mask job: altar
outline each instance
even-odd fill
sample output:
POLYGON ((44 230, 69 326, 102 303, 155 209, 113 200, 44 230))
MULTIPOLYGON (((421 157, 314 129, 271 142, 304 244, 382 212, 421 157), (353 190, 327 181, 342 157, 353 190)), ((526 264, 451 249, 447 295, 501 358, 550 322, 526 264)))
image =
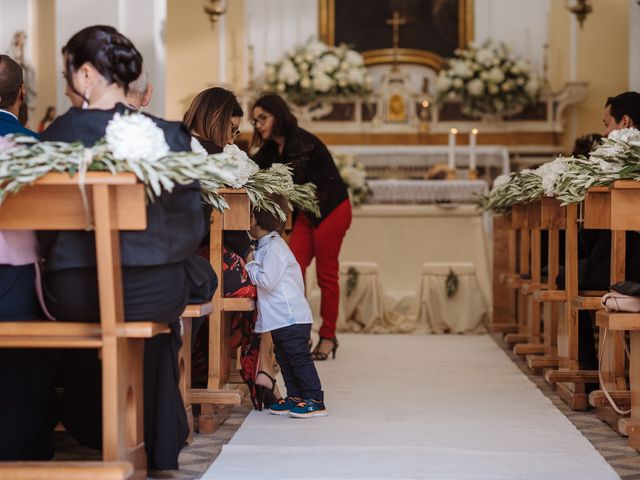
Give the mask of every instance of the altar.
MULTIPOLYGON (((341 309, 337 329, 351 331, 429 333, 435 331, 425 318, 424 303, 421 293, 424 276, 423 266, 428 263, 457 264, 469 264, 473 265, 475 291, 470 292, 479 308, 484 307, 487 314, 491 312, 491 251, 483 216, 474 205, 451 204, 418 205, 366 204, 353 209, 353 222, 345 238, 340 255, 341 271, 341 309), (357 321, 358 326, 349 322, 354 312, 362 317, 357 321), (360 287, 370 291, 357 291, 360 287)), ((307 271, 307 291, 316 322, 319 321, 319 291, 315 278, 315 268, 307 271)), ((471 325, 468 331, 477 331, 477 325, 471 325)))

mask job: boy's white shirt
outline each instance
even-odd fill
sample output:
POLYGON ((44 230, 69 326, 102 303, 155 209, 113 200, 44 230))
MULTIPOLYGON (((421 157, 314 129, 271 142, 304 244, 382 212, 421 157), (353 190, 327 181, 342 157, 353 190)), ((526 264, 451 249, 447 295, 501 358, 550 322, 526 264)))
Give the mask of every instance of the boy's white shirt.
POLYGON ((274 231, 258 240, 258 247, 254 253, 254 260, 247 263, 245 267, 251 281, 257 288, 257 300, 258 316, 255 327, 255 333, 261 333, 296 324, 302 324, 313 323, 312 313, 304 293, 304 284, 300 267, 288 246, 278 233, 274 231))

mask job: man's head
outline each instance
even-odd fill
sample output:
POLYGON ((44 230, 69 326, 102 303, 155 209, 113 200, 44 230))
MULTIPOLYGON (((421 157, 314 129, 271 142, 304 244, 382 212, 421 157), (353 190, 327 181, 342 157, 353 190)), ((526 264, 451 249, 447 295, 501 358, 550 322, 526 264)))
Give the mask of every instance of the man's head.
POLYGON ((26 117, 27 107, 24 101, 26 92, 23 80, 22 70, 19 64, 10 57, 6 55, 0 55, 0 109, 8 111, 17 116, 23 124, 26 123, 26 117))
POLYGON ((607 99, 603 114, 604 134, 608 135, 611 131, 626 128, 640 128, 640 92, 629 91, 607 99))
POLYGON ((129 105, 137 109, 145 107, 150 103, 153 88, 149 80, 148 72, 143 65, 142 71, 138 78, 129 84, 127 98, 129 105))

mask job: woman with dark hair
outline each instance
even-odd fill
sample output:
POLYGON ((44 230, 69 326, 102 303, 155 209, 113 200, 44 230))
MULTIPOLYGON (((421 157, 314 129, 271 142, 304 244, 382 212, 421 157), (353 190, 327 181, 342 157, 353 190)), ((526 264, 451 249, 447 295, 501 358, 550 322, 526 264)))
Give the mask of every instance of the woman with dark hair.
POLYGON ((321 307, 322 325, 319 332, 320 340, 311 353, 314 360, 326 360, 331 352, 335 356, 338 345, 335 332, 339 305, 339 254, 343 239, 351 223, 351 206, 346 187, 326 146, 314 135, 298 126, 297 120, 281 97, 273 93, 266 93, 255 102, 252 109, 253 123, 255 127, 251 148, 257 150, 254 159, 261 168, 267 168, 274 163, 283 163, 292 166, 294 183, 299 184, 310 182, 316 186, 320 212, 320 217, 306 212, 294 211, 294 222, 289 244, 304 274, 312 259, 316 259, 317 278, 321 293, 321 307))
MULTIPOLYGON (((172 193, 164 192, 147 206, 147 227, 145 231, 120 233, 120 239, 125 317, 127 321, 150 320, 169 324, 172 335, 160 335, 145 341, 143 374, 144 378, 144 436, 149 468, 153 470, 178 469, 178 454, 187 438, 188 428, 184 405, 179 390, 178 352, 181 345, 179 317, 188 301, 190 281, 210 282, 212 271, 189 272, 188 267, 205 233, 199 183, 194 182, 188 185, 176 186, 172 193)), ((127 86, 141 74, 142 57, 130 40, 110 26, 91 26, 75 34, 63 48, 67 95, 73 106, 54 121, 42 136, 43 140, 71 142, 79 141, 90 147, 104 136, 107 124, 116 115, 136 112, 126 107, 127 86)), ((46 259, 43 283, 46 303, 54 317, 76 322, 99 322, 99 305, 93 233, 72 231, 43 232, 39 235, 43 255, 46 259)), ((65 350, 62 360, 64 397, 61 415, 67 431, 81 443, 100 448, 102 433, 100 363, 96 350, 65 350)), ((190 151, 190 138, 182 123, 165 121, 145 114, 161 129, 172 151, 190 151)))
MULTIPOLYGON (((184 117, 184 122, 190 132, 209 154, 222 152, 225 145, 233 143, 239 132, 239 126, 244 113, 235 96, 231 91, 218 87, 213 87, 199 93, 192 102, 184 117)), ((271 341, 269 333, 262 335, 254 333, 255 317, 254 312, 237 312, 232 318, 231 348, 241 348, 241 375, 248 387, 254 407, 261 411, 263 404, 269 405, 275 403, 279 397, 273 373, 270 351, 271 341)), ((256 297, 256 291, 244 269, 245 259, 251 250, 247 232, 239 231, 226 231, 223 238, 224 290, 223 295, 229 297, 256 297)), ((196 341, 195 355, 200 358, 208 353, 207 325, 205 324, 196 341)))

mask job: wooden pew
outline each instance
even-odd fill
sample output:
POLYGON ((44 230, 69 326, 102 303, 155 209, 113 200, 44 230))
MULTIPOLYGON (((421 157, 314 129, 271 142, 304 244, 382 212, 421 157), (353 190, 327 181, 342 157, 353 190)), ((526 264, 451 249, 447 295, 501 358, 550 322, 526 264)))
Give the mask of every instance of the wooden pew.
POLYGON ((100 348, 102 361, 103 462, 0 462, 0 478, 90 478, 95 479, 146 478, 146 458, 143 435, 143 389, 142 376, 144 339, 170 332, 166 325, 149 322, 124 322, 119 237, 119 230, 144 230, 146 226, 145 190, 143 184, 138 184, 134 175, 91 172, 86 175, 85 187, 89 202, 89 212, 85 212, 78 184, 78 178, 62 174, 49 174, 15 195, 8 195, 0 209, 0 229, 67 230, 84 230, 90 227, 88 217, 92 217, 94 222, 101 320, 100 324, 57 322, 0 322, 0 348, 100 348))
POLYGON ((207 316, 212 313, 213 307, 211 302, 207 302, 202 304, 195 304, 187 305, 181 316, 183 328, 183 342, 182 347, 179 352, 180 386, 181 393, 185 407, 189 429, 189 435, 186 442, 188 446, 193 442, 194 420, 191 398, 191 372, 192 340, 192 319, 207 316))
POLYGON ((516 231, 517 259, 517 265, 516 274, 505 278, 507 287, 515 291, 516 303, 516 321, 517 331, 512 333, 507 333, 504 337, 506 344, 511 347, 516 344, 526 342, 528 338, 527 317, 527 310, 526 299, 522 292, 521 287, 530 283, 530 279, 525 278, 530 276, 530 256, 531 242, 530 231, 528 225, 528 209, 526 204, 517 204, 513 206, 511 214, 513 227, 516 231))
MULTIPOLYGON (((637 363, 638 348, 637 331, 640 327, 638 314, 599 311, 596 316, 597 324, 600 328, 600 349, 602 353, 601 371, 602 379, 601 386, 607 389, 619 408, 626 409, 631 408, 631 417, 617 413, 606 398, 603 391, 591 392, 590 403, 596 407, 599 418, 611 425, 613 429, 622 435, 630 434, 630 444, 636 449, 640 449, 640 414, 637 393, 639 387, 637 379, 640 374, 637 363), (629 385, 625 376, 625 331, 629 331, 632 345, 629 367, 629 385)), ((636 212, 640 202, 640 184, 634 181, 619 181, 608 187, 600 187, 589 190, 586 201, 590 201, 601 223, 600 227, 610 228, 612 235, 611 284, 625 279, 625 252, 626 230, 640 230, 640 215, 636 212)))
POLYGON ((199 433, 213 433, 226 417, 225 413, 230 407, 242 404, 243 391, 238 388, 231 388, 227 385, 230 379, 231 355, 229 343, 229 325, 225 312, 251 311, 255 309, 255 300, 248 298, 224 298, 222 294, 224 290, 223 259, 223 232, 234 230, 249 230, 251 207, 249 198, 244 189, 220 189, 220 193, 228 203, 230 208, 221 213, 214 210, 211 217, 210 238, 210 262, 218 276, 218 286, 212 301, 213 308, 209 318, 209 352, 208 381, 206 389, 191 389, 189 397, 192 403, 201 405, 201 413, 199 419, 199 433))
POLYGON ((539 289, 532 293, 532 301, 541 303, 543 311, 543 355, 531 355, 527 357, 527 366, 534 371, 553 369, 558 367, 557 334, 561 302, 566 300, 566 291, 557 289, 556 278, 559 272, 559 260, 560 246, 559 237, 560 231, 565 230, 566 213, 565 208, 560 206, 560 202, 554 198, 542 197, 540 205, 540 227, 548 231, 548 276, 546 289, 539 289))
POLYGON ((536 200, 526 205, 527 211, 527 225, 530 235, 529 268, 531 279, 520 288, 521 297, 525 307, 527 331, 527 338, 525 342, 514 345, 513 352, 519 355, 536 355, 544 353, 544 347, 542 343, 541 312, 541 305, 533 299, 533 294, 538 291, 547 289, 548 285, 541 280, 541 233, 543 229, 541 223, 541 200, 536 200))
MULTIPOLYGON (((559 395, 575 410, 585 410, 589 404, 585 388, 585 383, 598 383, 597 371, 587 370, 580 370, 578 359, 578 315, 580 310, 601 310, 600 299, 605 292, 578 291, 578 224, 582 221, 586 229, 607 229, 610 225, 609 219, 604 213, 599 201, 601 197, 593 194, 606 194, 608 189, 599 187, 588 194, 583 204, 566 206, 566 246, 565 269, 566 301, 562 316, 559 323, 558 334, 559 370, 546 372, 545 378, 550 384, 555 385, 559 395)), ((611 282, 624 278, 624 232, 612 232, 611 282)), ((616 359, 612 362, 620 364, 620 347, 615 347, 616 359)), ((621 368, 619 364, 616 368, 621 368)))
POLYGON ((516 231, 513 226, 511 212, 493 218, 493 291, 494 305, 490 328, 491 333, 515 333, 519 329, 516 320, 516 290, 507 288, 507 278, 516 277, 516 231))

